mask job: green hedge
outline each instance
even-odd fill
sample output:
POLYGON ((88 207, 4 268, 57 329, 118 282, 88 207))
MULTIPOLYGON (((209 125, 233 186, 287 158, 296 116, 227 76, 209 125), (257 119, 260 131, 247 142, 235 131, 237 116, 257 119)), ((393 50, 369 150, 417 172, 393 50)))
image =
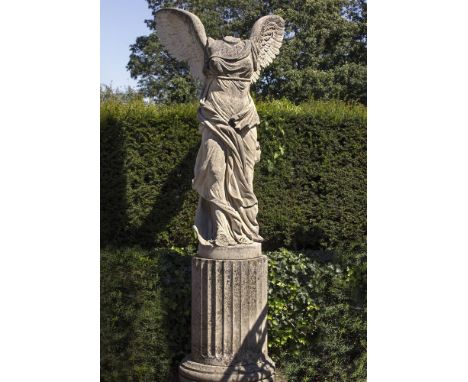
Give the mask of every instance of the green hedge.
MULTIPOLYGON (((351 105, 339 102, 314 102, 295 106, 285 100, 257 104, 261 122, 258 131, 263 156, 256 168, 254 189, 259 201, 259 222, 265 250, 279 248, 329 250, 359 253, 365 250, 366 242, 366 108, 361 105, 351 105)), ((198 197, 191 187, 193 168, 200 140, 195 105, 158 106, 145 104, 141 101, 121 102, 109 100, 101 103, 101 215, 102 245, 140 245, 146 247, 184 247, 195 243, 192 227, 198 197)))
MULTIPOLYGON (((270 259, 269 274, 269 352, 289 382, 363 382, 366 378, 366 286, 365 280, 366 265, 364 256, 359 255, 334 257, 314 251, 295 252, 284 250, 267 253, 270 259)), ((162 382, 177 381, 176 373, 178 364, 190 350, 190 274, 191 250, 173 250, 128 248, 124 249, 105 249, 101 253, 101 380, 105 382, 141 381, 162 382)))
MULTIPOLYGON (((366 208, 366 107, 338 102, 314 102, 296 106, 284 100, 257 104, 261 122, 258 132, 263 157, 256 168, 254 186, 259 202, 259 220, 261 233, 265 238, 264 249, 277 251, 270 252, 269 331, 270 352, 289 382, 336 381, 365 381, 366 347, 365 286, 366 208), (296 251, 276 250, 285 246, 296 251)), ((190 350, 190 259, 196 244, 191 228, 198 197, 191 187, 193 168, 200 140, 195 105, 154 106, 139 101, 121 102, 112 99, 101 102, 101 240, 103 248, 101 262, 101 364, 103 381, 175 381, 176 366, 190 350), (155 247, 184 247, 184 250, 148 249, 155 247)))

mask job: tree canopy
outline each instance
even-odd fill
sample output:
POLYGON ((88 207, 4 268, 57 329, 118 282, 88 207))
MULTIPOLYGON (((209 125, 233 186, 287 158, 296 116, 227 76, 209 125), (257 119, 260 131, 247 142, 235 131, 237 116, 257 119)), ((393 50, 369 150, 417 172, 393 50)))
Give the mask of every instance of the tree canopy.
MULTIPOLYGON (((286 22, 285 38, 279 55, 272 65, 264 70, 261 78, 253 87, 253 92, 260 98, 287 98, 294 102, 300 102, 307 99, 332 99, 351 100, 366 103, 367 29, 367 0, 221 0, 147 0, 149 8, 154 12, 163 7, 177 7, 195 13, 203 22, 208 36, 218 39, 228 35, 235 35, 245 39, 249 37, 251 28, 256 20, 263 15, 274 14, 281 16, 286 22)), ((131 47, 130 59, 127 66, 132 77, 138 80, 138 86, 144 95, 158 102, 189 102, 197 99, 197 88, 189 73, 187 66, 172 59, 163 49, 155 33, 156 26, 154 20, 144 20, 152 32, 146 36, 139 36, 131 47)))

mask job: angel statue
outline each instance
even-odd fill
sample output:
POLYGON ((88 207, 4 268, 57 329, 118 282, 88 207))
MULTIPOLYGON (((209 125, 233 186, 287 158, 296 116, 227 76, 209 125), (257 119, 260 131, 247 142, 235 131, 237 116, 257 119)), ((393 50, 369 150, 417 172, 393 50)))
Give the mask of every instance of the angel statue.
POLYGON ((173 58, 188 63, 191 75, 203 85, 198 113, 199 128, 202 138, 195 165, 193 187, 200 195, 194 226, 200 245, 223 247, 262 242, 257 221, 258 203, 253 190, 254 164, 260 160, 260 148, 257 138, 257 127, 259 123, 259 117, 249 92, 251 84, 258 80, 262 69, 271 63, 277 54, 282 43, 284 31, 284 21, 280 16, 270 15, 262 17, 255 22, 249 38, 245 40, 229 35, 218 41, 206 36, 204 26, 198 17, 187 11, 171 8, 165 8, 156 12, 155 17, 157 34, 162 44, 173 58))

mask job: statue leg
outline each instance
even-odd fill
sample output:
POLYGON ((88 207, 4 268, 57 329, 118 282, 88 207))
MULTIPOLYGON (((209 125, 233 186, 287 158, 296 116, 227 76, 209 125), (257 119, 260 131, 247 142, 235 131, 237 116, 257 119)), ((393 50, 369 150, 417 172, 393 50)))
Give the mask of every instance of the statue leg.
MULTIPOLYGON (((201 145, 195 167, 194 188, 200 194, 201 198, 197 211, 196 220, 196 227, 200 243, 207 245, 210 243, 219 246, 226 246, 240 244, 249 244, 255 241, 262 241, 258 234, 258 225, 256 221, 257 205, 245 209, 236 199, 234 205, 232 198, 228 197, 227 184, 235 180, 231 179, 227 180, 227 177, 236 176, 233 172, 233 158, 228 155, 223 143, 219 138, 208 129, 204 129, 201 145)), ((252 137, 249 137, 246 154, 247 158, 243 171, 251 188, 253 179, 253 170, 255 159, 251 147, 252 137)), ((256 142, 255 136, 253 142, 254 146, 256 142)))
MULTIPOLYGON (((213 181, 211 185, 210 192, 214 198, 224 204, 227 204, 225 188, 226 164, 226 154, 221 144, 215 139, 209 139, 207 142, 209 149, 212 153, 210 160, 211 164, 210 169, 213 181)), ((225 246, 237 244, 233 237, 228 220, 226 217, 224 211, 215 204, 211 202, 211 211, 215 229, 215 244, 219 246, 225 246)))
MULTIPOLYGON (((247 132, 243 138, 245 156, 246 160, 244 170, 246 179, 250 187, 253 189, 254 169, 255 165, 260 159, 260 146, 257 137, 257 128, 253 127, 247 132)), ((259 234, 259 227, 257 221, 258 205, 254 205, 247 208, 241 209, 240 213, 244 222, 248 226, 251 233, 249 237, 253 242, 262 242, 263 238, 259 234)))

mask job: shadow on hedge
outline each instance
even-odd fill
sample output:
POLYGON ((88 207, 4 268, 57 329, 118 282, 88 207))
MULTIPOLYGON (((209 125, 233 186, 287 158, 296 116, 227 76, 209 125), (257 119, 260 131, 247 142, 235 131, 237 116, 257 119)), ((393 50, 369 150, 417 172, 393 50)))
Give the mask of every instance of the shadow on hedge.
POLYGON ((175 216, 177 216, 182 209, 188 194, 191 190, 193 174, 193 170, 198 149, 198 144, 191 147, 178 164, 174 166, 167 175, 150 212, 146 217, 138 229, 132 233, 133 243, 147 247, 154 246, 155 239, 163 232, 167 231, 167 226, 175 216))
POLYGON ((101 382, 114 382, 126 380, 164 382, 177 381, 177 367, 182 358, 190 352, 190 281, 191 257, 188 250, 183 251, 164 249, 147 250, 135 247, 123 249, 109 247, 101 251, 101 382))
POLYGON ((127 216, 126 189, 127 179, 124 167, 124 133, 121 124, 116 121, 109 120, 108 123, 101 124, 100 141, 100 213, 101 235, 101 245, 116 242, 123 232, 127 223, 127 216))
POLYGON ((166 314, 164 326, 167 334, 167 343, 170 344, 171 362, 170 375, 168 381, 173 382, 179 382, 178 371, 178 367, 183 358, 190 353, 191 303, 191 258, 190 251, 172 251, 168 253, 158 253, 160 266, 158 268, 158 276, 161 283, 161 294, 166 314))

